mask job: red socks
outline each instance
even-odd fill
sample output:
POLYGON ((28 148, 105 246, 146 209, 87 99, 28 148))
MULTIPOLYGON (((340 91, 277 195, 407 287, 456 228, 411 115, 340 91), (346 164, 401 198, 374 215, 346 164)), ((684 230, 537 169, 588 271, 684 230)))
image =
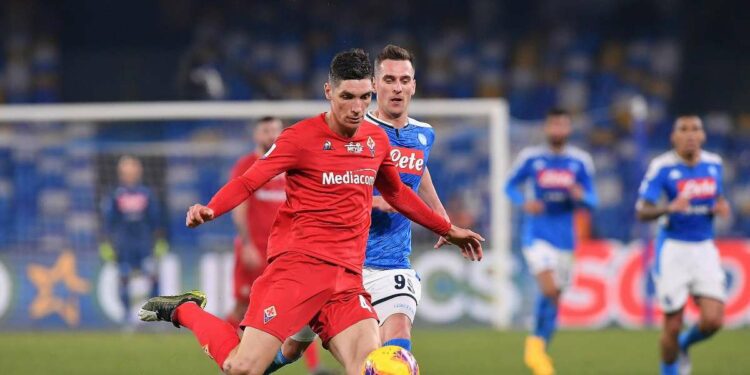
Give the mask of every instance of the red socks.
POLYGON ((203 310, 195 303, 189 302, 181 305, 175 310, 174 318, 178 324, 191 330, 204 350, 218 365, 220 369, 232 350, 239 344, 240 340, 234 327, 225 321, 203 310))
POLYGON ((312 343, 307 349, 304 353, 304 358, 306 366, 308 371, 312 372, 318 369, 320 364, 319 355, 319 350, 316 342, 312 342, 312 343))

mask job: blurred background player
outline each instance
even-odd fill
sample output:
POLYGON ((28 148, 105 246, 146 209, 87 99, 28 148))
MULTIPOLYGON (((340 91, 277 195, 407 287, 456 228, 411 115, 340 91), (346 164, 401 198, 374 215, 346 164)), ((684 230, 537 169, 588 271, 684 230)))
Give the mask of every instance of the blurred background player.
POLYGON ((523 253, 531 273, 535 276, 540 290, 535 310, 533 333, 526 339, 524 361, 535 375, 554 374, 554 368, 546 349, 556 329, 559 299, 562 292, 569 283, 572 270, 574 243, 573 212, 581 206, 591 210, 597 205, 597 197, 593 186, 594 168, 590 155, 583 150, 566 144, 572 130, 570 114, 560 109, 553 109, 548 112, 544 125, 546 144, 526 148, 521 151, 512 169, 504 191, 516 207, 521 207, 525 215, 523 231, 523 253), (527 197, 520 186, 530 180, 533 184, 533 195, 527 197))
POLYGON ((673 150, 659 156, 652 161, 640 187, 637 215, 640 220, 647 221, 660 219, 660 229, 656 244, 656 256, 653 274, 656 283, 658 301, 664 313, 664 326, 660 342, 662 363, 661 374, 687 374, 692 371, 687 351, 691 345, 711 337, 721 327, 724 313, 725 277, 714 241, 713 220, 715 216, 727 218, 730 214, 730 207, 724 196, 722 158, 716 154, 701 150, 706 137, 701 119, 695 115, 684 115, 676 119, 671 137, 673 150), (692 295, 700 310, 699 322, 681 334, 684 310, 688 297, 692 295), (659 204, 663 195, 667 198, 669 204, 659 204))
POLYGON ((121 156, 117 164, 118 186, 102 201, 102 212, 105 224, 104 242, 100 245, 100 254, 104 260, 116 260, 119 272, 119 296, 125 310, 125 322, 129 321, 128 317, 133 316, 130 312, 131 298, 129 285, 132 278, 140 274, 145 274, 151 281, 150 297, 158 294, 158 277, 155 259, 168 251, 168 246, 162 234, 159 203, 154 193, 142 183, 143 166, 140 160, 132 156, 121 156))
MULTIPOLYGON (((266 258, 266 252, 271 229, 279 207, 286 199, 285 189, 286 179, 284 174, 280 174, 268 182, 232 211, 232 219, 238 232, 235 242, 234 286, 235 306, 227 318, 228 322, 238 329, 248 307, 250 290, 253 283, 262 273, 267 265, 266 258)), ((230 179, 236 178, 244 173, 260 158, 268 152, 283 128, 282 121, 276 117, 268 116, 260 119, 256 124, 253 130, 253 138, 256 145, 255 150, 237 161, 232 170, 230 179)), ((320 364, 317 346, 312 344, 305 352, 306 365, 311 372, 319 371, 320 364)))
MULTIPOLYGON (((383 345, 396 345, 411 351, 411 329, 421 295, 421 283, 410 263, 411 245, 411 221, 391 207, 375 189, 373 195, 372 223, 370 228, 363 272, 364 287, 369 292, 380 323, 380 338, 383 345)), ((365 120, 383 129, 388 136, 392 149, 390 156, 399 171, 401 181, 419 194, 429 207, 447 219, 447 214, 436 192, 428 171, 426 164, 435 136, 431 125, 408 118, 408 107, 416 88, 415 73, 412 54, 404 48, 389 44, 380 52, 375 61, 374 87, 377 97, 377 109, 365 115, 365 120)), ((293 362, 308 343, 312 342, 315 336, 310 329, 305 328, 285 342, 274 361, 273 370, 293 362)))

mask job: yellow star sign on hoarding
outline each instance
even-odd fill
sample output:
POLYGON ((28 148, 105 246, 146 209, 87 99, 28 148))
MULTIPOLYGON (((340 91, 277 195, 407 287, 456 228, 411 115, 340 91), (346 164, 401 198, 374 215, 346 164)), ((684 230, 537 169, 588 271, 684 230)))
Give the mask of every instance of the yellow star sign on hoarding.
POLYGON ((27 275, 39 292, 30 305, 29 312, 32 319, 40 319, 52 314, 57 314, 70 326, 77 326, 80 320, 79 299, 78 295, 88 293, 90 286, 89 282, 77 274, 76 265, 76 259, 74 253, 66 250, 62 252, 54 265, 49 268, 39 264, 30 264, 27 268, 27 275), (54 295, 54 288, 57 283, 61 283, 71 292, 70 296, 64 298, 54 295))

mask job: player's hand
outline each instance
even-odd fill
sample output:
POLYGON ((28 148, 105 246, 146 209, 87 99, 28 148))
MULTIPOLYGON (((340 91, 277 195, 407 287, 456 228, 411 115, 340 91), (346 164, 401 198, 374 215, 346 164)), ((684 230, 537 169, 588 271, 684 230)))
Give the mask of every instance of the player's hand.
POLYGON ((240 254, 240 260, 243 266, 248 270, 254 270, 258 268, 263 264, 263 260, 258 251, 251 243, 245 243, 242 247, 240 254))
POLYGON ((373 204, 372 206, 373 208, 386 213, 396 213, 397 211, 380 196, 374 196, 373 199, 373 204))
POLYGON ((731 214, 731 208, 727 200, 723 198, 719 198, 713 208, 713 213, 717 216, 724 219, 728 218, 731 214))
POLYGON ((536 215, 542 213, 544 210, 544 203, 538 200, 530 200, 526 202, 525 202, 522 207, 523 211, 527 213, 532 215, 536 215))
POLYGON ((667 211, 670 213, 684 213, 688 211, 690 207, 690 199, 685 196, 679 196, 672 200, 667 207, 667 211))
POLYGON ((203 205, 199 204, 195 204, 189 208, 186 217, 186 227, 194 228, 206 222, 214 219, 214 214, 213 210, 203 205))
POLYGON ((444 236, 449 243, 456 245, 460 248, 462 254, 465 259, 475 261, 473 260, 480 261, 483 256, 483 252, 481 243, 485 240, 482 236, 468 229, 461 228, 454 225, 452 225, 450 231, 444 236))
MULTIPOLYGON (((438 240, 434 246, 434 249, 438 249, 443 246, 447 244, 447 245, 451 245, 447 240, 446 238, 441 236, 438 240)), ((443 218, 445 218, 450 224, 450 219, 447 213, 444 209, 441 210, 443 211, 439 210, 438 211, 443 218)))
POLYGON ((575 184, 569 188, 569 193, 572 199, 577 202, 583 200, 585 193, 585 191, 583 187, 579 184, 575 184))

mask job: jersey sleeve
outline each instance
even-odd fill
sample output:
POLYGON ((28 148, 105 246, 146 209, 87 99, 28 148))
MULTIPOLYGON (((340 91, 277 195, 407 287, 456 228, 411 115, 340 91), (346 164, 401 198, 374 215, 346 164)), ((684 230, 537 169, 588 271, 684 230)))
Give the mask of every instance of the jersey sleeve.
POLYGON ((511 169, 511 171, 505 186, 505 193, 514 205, 519 206, 523 204, 525 199, 521 186, 530 175, 530 158, 527 150, 523 150, 519 156, 511 169))
POLYGON ((717 176, 717 196, 725 196, 724 183, 724 172, 723 163, 724 162, 720 161, 717 167, 718 171, 717 176))
POLYGON ((269 151, 240 176, 232 179, 214 195, 208 205, 214 212, 214 216, 217 217, 229 211, 244 201, 254 192, 275 176, 298 167, 301 151, 299 147, 295 128, 286 128, 277 139, 269 151))
POLYGON ((577 181, 584 189, 584 195, 580 203, 589 209, 594 209, 598 203, 598 197, 595 190, 594 177, 595 171, 593 162, 590 156, 586 154, 581 161, 583 167, 579 169, 576 177, 577 181))
POLYGON ((448 233, 451 228, 451 224, 445 219, 429 208, 418 196, 415 192, 404 184, 401 180, 398 172, 391 158, 386 155, 390 155, 390 145, 386 154, 379 168, 376 180, 375 185, 385 200, 399 212, 409 219, 442 236, 448 233))
POLYGON ((663 173, 661 173, 661 169, 656 163, 652 162, 648 169, 639 189, 639 200, 645 201, 649 203, 656 204, 662 196, 664 183, 663 182, 663 173))

